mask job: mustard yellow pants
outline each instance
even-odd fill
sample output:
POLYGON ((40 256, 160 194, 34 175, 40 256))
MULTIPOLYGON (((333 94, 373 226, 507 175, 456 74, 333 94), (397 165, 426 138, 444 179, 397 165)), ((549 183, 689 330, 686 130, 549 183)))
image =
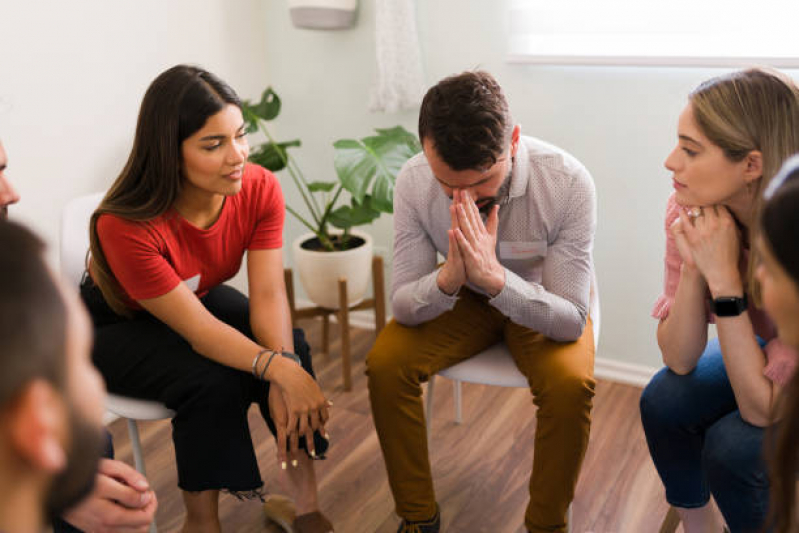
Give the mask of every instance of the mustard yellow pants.
POLYGON ((408 520, 423 520, 435 515, 436 504, 428 453, 421 384, 434 374, 476 354, 501 340, 505 341, 520 371, 527 377, 537 410, 533 468, 529 487, 530 499, 525 516, 526 527, 532 532, 565 532, 567 510, 572 499, 589 438, 590 414, 595 386, 593 377, 594 345, 592 326, 589 320, 581 337, 575 342, 556 342, 535 331, 512 322, 487 302, 487 298, 463 288, 453 309, 428 322, 415 327, 406 327, 392 320, 381 333, 367 357, 367 371, 372 412, 385 461, 398 516, 408 520))

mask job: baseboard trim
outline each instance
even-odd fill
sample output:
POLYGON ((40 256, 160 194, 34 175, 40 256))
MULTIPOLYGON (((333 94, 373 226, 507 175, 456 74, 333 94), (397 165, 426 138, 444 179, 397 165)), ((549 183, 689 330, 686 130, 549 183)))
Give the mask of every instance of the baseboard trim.
POLYGON ((595 377, 602 379, 640 387, 644 387, 659 369, 637 364, 629 363, 601 357, 595 357, 595 377))
MULTIPOLYGON (((644 387, 659 369, 643 365, 618 361, 613 359, 598 357, 595 360, 595 377, 602 379, 640 387, 644 387)), ((374 314, 368 310, 354 312, 350 314, 350 322, 351 326, 367 329, 374 329, 374 314)), ((314 304, 308 300, 297 300, 298 308, 313 306, 314 304)), ((337 319, 336 315, 330 315, 333 322, 337 319)))

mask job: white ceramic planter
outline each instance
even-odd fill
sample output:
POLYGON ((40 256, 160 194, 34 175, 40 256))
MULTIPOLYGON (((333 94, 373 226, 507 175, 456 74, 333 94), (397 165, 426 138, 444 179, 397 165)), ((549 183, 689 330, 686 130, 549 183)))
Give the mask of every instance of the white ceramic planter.
POLYGON ((364 299, 370 281, 372 257, 372 239, 369 234, 351 230, 350 234, 364 239, 364 244, 357 248, 345 251, 325 252, 306 250, 301 247, 302 243, 314 237, 313 233, 304 234, 294 241, 292 247, 295 269, 299 274, 300 280, 309 299, 319 306, 331 309, 339 309, 338 282, 340 278, 347 278, 348 302, 350 307, 359 303, 364 299))

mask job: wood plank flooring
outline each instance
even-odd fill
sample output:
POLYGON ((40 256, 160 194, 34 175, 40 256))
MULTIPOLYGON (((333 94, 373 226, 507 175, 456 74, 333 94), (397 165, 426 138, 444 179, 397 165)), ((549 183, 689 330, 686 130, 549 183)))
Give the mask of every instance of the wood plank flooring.
MULTIPOLYGON (((437 497, 442 509, 442 531, 470 533, 524 533, 523 518, 527 501, 535 428, 535 411, 528 390, 463 384, 463 425, 455 424, 451 381, 439 378, 434 400, 434 416, 430 452, 437 497)), ((331 325, 331 356, 316 355, 313 362, 322 388, 335 405, 329 428, 332 444, 327 461, 316 462, 321 507, 340 533, 394 533, 398 524, 369 407, 364 366, 365 355, 374 340, 374 332, 352 328, 353 392, 343 392, 337 326, 331 325)), ((639 388, 599 381, 595 398, 591 437, 573 507, 573 531, 580 533, 635 533, 656 532, 667 510, 661 485, 648 454, 638 413, 639 388)), ((139 423, 149 479, 159 498, 157 520, 160 533, 179 531, 184 514, 176 473, 169 421, 139 423)), ((264 525, 259 502, 241 501, 224 494, 219 505, 224 531, 245 533, 277 531, 264 525)), ((250 411, 250 425, 266 489, 276 490, 275 445, 256 408, 250 411)), ((111 423, 118 458, 132 464, 131 450, 124 419, 111 423)), ((308 320, 299 323, 306 331, 313 350, 319 351, 322 321, 308 320)))

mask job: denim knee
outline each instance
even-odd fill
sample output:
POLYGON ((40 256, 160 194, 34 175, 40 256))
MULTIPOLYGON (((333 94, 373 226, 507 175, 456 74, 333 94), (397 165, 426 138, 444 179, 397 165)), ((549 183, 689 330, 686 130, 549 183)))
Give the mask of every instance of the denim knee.
POLYGON ((680 424, 677 414, 685 408, 682 400, 684 395, 679 392, 683 387, 682 377, 664 366, 651 380, 644 389, 639 400, 639 406, 644 428, 650 423, 674 425, 680 424))

